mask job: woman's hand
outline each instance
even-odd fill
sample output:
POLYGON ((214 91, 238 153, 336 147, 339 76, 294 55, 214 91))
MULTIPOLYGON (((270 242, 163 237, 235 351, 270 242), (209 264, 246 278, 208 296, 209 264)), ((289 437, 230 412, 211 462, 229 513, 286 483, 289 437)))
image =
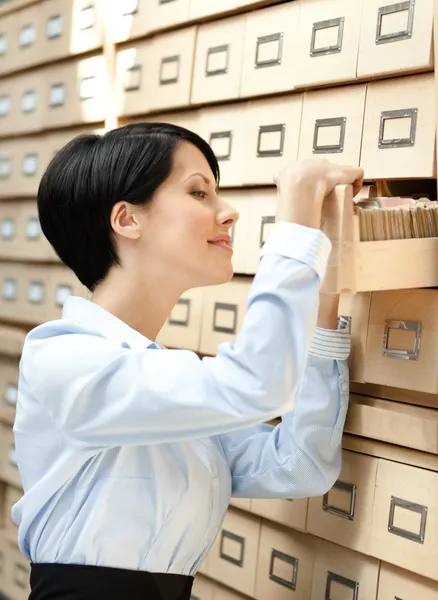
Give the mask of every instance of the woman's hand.
POLYGON ((321 160, 309 160, 299 161, 287 167, 273 177, 278 189, 277 212, 277 221, 286 221, 313 228, 320 228, 322 207, 324 199, 332 192, 337 185, 353 184, 353 197, 357 194, 362 185, 364 172, 362 168, 335 164, 323 159, 321 160))
POLYGON ((323 292, 320 292, 319 297, 319 309, 317 321, 317 326, 324 329, 336 330, 338 318, 339 302, 340 297, 339 294, 323 292))

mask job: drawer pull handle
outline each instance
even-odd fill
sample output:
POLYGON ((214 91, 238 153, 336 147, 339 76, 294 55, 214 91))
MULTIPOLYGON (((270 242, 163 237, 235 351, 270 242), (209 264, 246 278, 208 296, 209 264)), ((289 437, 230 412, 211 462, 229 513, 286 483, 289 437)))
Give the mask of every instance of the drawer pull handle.
POLYGON ((272 35, 261 36, 257 38, 256 50, 255 69, 281 65, 282 62, 283 42, 284 37, 283 33, 270 34, 272 35), (277 57, 267 59, 263 59, 260 57, 262 45, 269 44, 273 43, 277 41, 278 47, 277 57))
POLYGON ((337 322, 337 326, 339 330, 348 331, 346 332, 351 333, 352 317, 350 316, 339 315, 338 318, 337 322))
POLYGON ((397 3, 379 8, 377 20, 376 39, 376 45, 387 43, 391 43, 412 38, 415 4, 415 0, 408 0, 406 1, 397 3), (397 31, 390 33, 382 34, 382 30, 383 20, 386 15, 404 11, 408 11, 406 30, 397 31))
POLYGON ((160 76, 159 83, 161 85, 168 85, 178 83, 179 79, 180 71, 180 55, 176 55, 174 56, 166 57, 161 60, 160 76), (173 65, 173 63, 176 67, 175 75, 166 75, 165 72, 169 65, 173 65))
POLYGON ((355 508, 357 488, 356 484, 350 484, 339 480, 334 484, 333 489, 341 490, 350 493, 350 505, 348 511, 330 504, 329 503, 329 496, 330 492, 326 493, 323 498, 323 510, 331 514, 353 521, 355 514, 355 508))
POLYGON ((392 358, 396 358, 408 360, 418 360, 420 352, 422 332, 422 324, 419 322, 389 320, 385 322, 385 327, 383 341, 382 353, 384 357, 392 358), (413 351, 392 349, 388 347, 390 331, 391 329, 409 331, 415 331, 415 336, 413 351))
POLYGON ((325 592, 325 596, 324 600, 331 600, 331 592, 332 582, 343 586, 353 591, 353 595, 351 597, 352 600, 358 600, 359 588, 359 582, 349 579, 335 573, 328 571, 327 576, 326 588, 325 592))
POLYGON ((124 91, 126 92, 137 91, 141 88, 142 72, 142 66, 138 64, 130 67, 125 70, 125 74, 124 91))
POLYGON ((213 320, 213 330, 216 332, 230 334, 235 334, 237 329, 237 323, 238 309, 237 305, 233 304, 223 303, 215 303, 214 313, 213 320), (219 325, 218 322, 219 313, 220 311, 231 313, 232 319, 232 325, 228 326, 224 325, 219 325))
POLYGON ((265 230, 267 225, 275 224, 275 220, 276 220, 275 216, 265 216, 261 218, 260 238, 259 243, 261 249, 264 245, 267 237, 265 230))
POLYGON ((215 150, 215 154, 218 161, 230 160, 231 156, 232 146, 232 131, 225 131, 223 132, 218 132, 210 134, 209 143, 211 147, 216 140, 228 140, 228 148, 225 152, 217 153, 215 150))
POLYGON ((170 325, 183 326, 188 326, 190 321, 190 315, 191 303, 190 299, 180 298, 177 303, 177 306, 185 307, 183 309, 184 318, 177 316, 172 316, 173 314, 172 312, 170 316, 168 322, 170 325))
POLYGON ((340 117, 338 118, 317 119, 315 122, 313 145, 313 154, 342 153, 344 149, 346 126, 346 117, 340 117), (318 136, 319 138, 320 129, 328 127, 339 127, 339 141, 337 144, 321 145, 318 144, 318 136))
POLYGON ((313 57, 338 53, 342 51, 343 34, 345 21, 344 17, 337 18, 314 23, 312 32, 310 52, 310 56, 313 57), (336 44, 317 48, 316 45, 317 32, 321 30, 334 27, 338 27, 338 36, 336 44))
POLYGON ((390 149, 415 146, 417 123, 418 109, 414 108, 397 110, 387 111, 382 111, 380 119, 379 136, 378 145, 379 149, 390 149), (397 138, 391 138, 385 139, 385 126, 387 121, 394 119, 404 119, 409 117, 410 121, 410 128, 409 137, 397 138))
POLYGON ((218 46, 209 48, 207 52, 205 74, 208 77, 219 75, 227 74, 229 67, 229 44, 228 44, 218 46), (224 66, 220 67, 212 67, 210 64, 210 59, 216 55, 220 55, 221 54, 225 54, 224 66))
POLYGON ((295 557, 286 554, 275 549, 273 549, 271 553, 270 567, 269 572, 269 579, 274 582, 285 587, 294 591, 296 590, 299 564, 299 559, 295 557), (279 560, 291 565, 293 569, 292 572, 292 576, 290 580, 279 576, 274 573, 276 560, 279 560))
POLYGON ((223 529, 221 533, 220 550, 220 558, 221 558, 239 567, 243 567, 244 562, 245 540, 243 537, 239 536, 228 531, 223 529), (224 547, 226 540, 227 540, 239 545, 239 557, 237 558, 231 556, 225 552, 224 547))
POLYGON ((429 507, 414 503, 392 496, 391 497, 390 508, 388 522, 388 531, 393 534, 411 541, 422 544, 424 543, 428 510, 429 507), (412 532, 396 526, 394 525, 395 509, 399 508, 419 514, 421 517, 419 533, 412 532))
POLYGON ((285 124, 279 124, 275 125, 260 126, 259 128, 257 150, 257 157, 279 157, 283 155, 284 148, 285 134, 285 124), (262 150, 263 142, 263 136, 266 134, 271 134, 276 133, 280 134, 279 144, 277 149, 275 148, 262 150))

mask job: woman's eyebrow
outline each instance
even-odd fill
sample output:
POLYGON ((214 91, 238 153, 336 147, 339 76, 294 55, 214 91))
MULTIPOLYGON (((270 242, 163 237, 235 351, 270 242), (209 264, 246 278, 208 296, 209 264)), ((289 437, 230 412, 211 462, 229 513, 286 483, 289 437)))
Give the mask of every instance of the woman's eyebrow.
POLYGON ((192 173, 185 181, 185 182, 194 177, 197 176, 201 177, 207 185, 210 185, 211 182, 210 181, 206 176, 201 173, 192 173))

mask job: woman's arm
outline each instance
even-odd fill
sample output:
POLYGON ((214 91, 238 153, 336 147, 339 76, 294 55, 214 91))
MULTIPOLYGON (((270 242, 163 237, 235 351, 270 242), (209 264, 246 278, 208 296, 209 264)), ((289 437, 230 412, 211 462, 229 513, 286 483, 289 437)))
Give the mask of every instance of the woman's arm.
POLYGON ((298 498, 322 495, 331 488, 338 477, 341 465, 341 446, 342 434, 348 403, 348 369, 345 361, 348 355, 350 342, 348 332, 331 330, 336 325, 338 301, 336 296, 321 297, 318 324, 327 328, 316 330, 311 346, 306 372, 298 392, 294 409, 282 418, 282 423, 275 428, 269 425, 258 425, 243 431, 218 436, 219 443, 229 464, 232 476, 232 496, 267 498, 298 498))

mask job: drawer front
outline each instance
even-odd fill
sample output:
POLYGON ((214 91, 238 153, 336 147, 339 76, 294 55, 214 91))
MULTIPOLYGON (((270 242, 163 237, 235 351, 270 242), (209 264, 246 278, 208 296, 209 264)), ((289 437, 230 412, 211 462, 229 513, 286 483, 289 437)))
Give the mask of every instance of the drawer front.
POLYGON ((356 382, 360 383, 364 381, 365 358, 371 302, 371 293, 366 292, 355 294, 345 293, 341 294, 339 309, 339 314, 348 321, 351 335, 351 350, 349 358, 349 370, 350 380, 356 382))
POLYGON ((150 107, 155 110, 166 109, 185 106, 189 105, 193 70, 193 57, 195 52, 196 36, 196 28, 193 27, 169 34, 157 36, 152 43, 151 72, 151 78, 145 77, 146 87, 149 91, 151 98, 150 107))
POLYGON ((139 0, 140 8, 144 8, 143 15, 148 26, 148 30, 152 31, 166 28, 175 25, 179 25, 189 20, 189 8, 192 0, 139 0))
POLYGON ((435 325, 433 307, 438 307, 438 291, 430 289, 402 290, 386 292, 374 292, 372 296, 365 361, 364 379, 366 382, 436 394, 437 386, 438 369, 435 364, 434 358, 438 344, 438 332, 435 325), (423 310, 426 305, 428 310, 423 310))
POLYGON ((209 554, 208 561, 208 576, 217 581, 224 582, 234 589, 249 596, 254 596, 258 549, 259 549, 261 522, 259 518, 231 509, 227 514, 221 529, 209 554))
POLYGON ((352 81, 356 80, 356 70, 362 7, 362 1, 338 0, 309 0, 302 3, 302 8, 298 40, 297 69, 296 87, 305 86, 314 86, 322 83, 352 81))
POLYGON ((191 595, 191 600, 213 600, 214 596, 215 588, 215 583, 212 581, 201 575, 196 575, 193 584, 191 595))
POLYGON ((237 0, 210 0, 206 3, 205 0, 190 0, 190 19, 196 19, 203 17, 210 16, 218 14, 222 14, 237 8, 238 4, 237 0))
MULTIPOLYGON (((19 81, 18 77, 2 79, 2 86, 0 94, 0 108, 1 130, 0 134, 2 137, 13 134, 16 130, 20 114, 19 99, 19 91, 18 87, 19 81)), ((0 161, 0 179, 4 179, 3 168, 0 161)))
POLYGON ((241 96, 246 97, 280 92, 294 89, 296 64, 294 59, 297 52, 296 43, 299 31, 300 3, 296 2, 291 2, 284 5, 276 6, 253 12, 248 14, 247 19, 241 88, 241 96))
POLYGON ((290 97, 249 102, 246 117, 247 129, 245 154, 246 158, 243 168, 243 183, 248 185, 257 184, 273 184, 273 175, 284 166, 297 159, 298 145, 302 111, 303 96, 299 94, 290 97))
POLYGON ((30 6, 17 13, 16 27, 14 32, 13 47, 16 54, 14 67, 17 69, 24 69, 39 63, 43 59, 44 27, 40 12, 41 8, 37 6, 30 6))
MULTIPOLYGON (((35 132, 41 130, 44 124, 44 113, 45 105, 44 83, 41 71, 37 70, 25 75, 15 76, 13 83, 13 94, 10 116, 5 118, 5 127, 2 127, 2 134, 6 135, 10 133, 18 134, 35 132)), ((9 93, 7 84, 5 94, 9 93)))
POLYGON ((244 39, 245 31, 245 16, 240 16, 209 24, 201 25, 198 30, 196 48, 194 73, 191 97, 191 103, 196 104, 221 100, 238 99, 241 77, 244 39))
POLYGON ((435 534, 438 527, 438 473, 381 459, 378 466, 376 492, 374 505, 370 548, 372 555, 385 561, 438 581, 438 540, 435 534))
POLYGON ((300 533, 284 529, 264 521, 262 525, 258 563, 255 596, 256 600, 264 600, 269 597, 278 600, 287 600, 292 596, 298 600, 310 600, 314 562, 314 542, 311 538, 300 533))
POLYGON ((12 426, 14 422, 18 391, 19 365, 19 358, 15 358, 4 356, 0 356, 0 421, 11 425, 12 426))
POLYGON ((1 476, 2 480, 9 485, 17 488, 22 489, 21 481, 16 462, 15 453, 15 448, 12 427, 2 424, 0 425, 1 438, 1 450, 2 452, 0 460, 1 476))
POLYGON ((270 500, 258 499, 252 499, 251 512, 271 521, 275 522, 290 528, 301 531, 306 532, 308 507, 308 499, 274 499, 270 500))
POLYGON ((70 126, 82 123, 100 122, 105 120, 108 84, 106 68, 106 60, 103 55, 93 57, 70 62, 65 65, 46 69, 44 78, 45 92, 45 98, 48 98, 44 118, 44 123, 46 127, 63 126, 70 126))
POLYGON ((409 572, 397 568, 385 563, 382 563, 380 572, 379 589, 377 600, 393 600, 397 598, 405 600, 436 600, 438 593, 438 583, 423 578, 409 572))
POLYGON ((390 1, 386 4, 379 0, 368 0, 364 2, 360 38, 358 66, 358 77, 372 77, 378 75, 390 75, 394 73, 406 71, 412 72, 428 68, 433 68, 433 48, 432 35, 433 13, 433 0, 424 0, 420 2, 412 0, 397 2, 390 1))
POLYGON ((196 352, 199 348, 201 331, 204 290, 200 288, 191 290, 183 294, 172 311, 158 338, 158 342, 170 348, 178 348, 191 350, 196 352))
POLYGON ((359 164, 365 106, 366 90, 366 84, 345 88, 306 93, 304 97, 302 123, 299 150, 299 159, 323 158, 343 164, 359 164))
POLYGON ((41 136, 36 137, 22 138, 10 141, 0 142, 0 156, 4 156, 4 163, 0 157, 0 179, 2 183, 0 194, 4 197, 35 197, 37 194, 39 182, 42 176, 47 160, 45 137, 41 136))
POLYGON ((109 32, 109 38, 112 43, 117 43, 145 35, 150 31, 151 23, 150 25, 151 14, 147 15, 148 9, 147 4, 149 0, 126 0, 123 4, 117 2, 112 4, 109 16, 108 24, 109 32))
POLYGON ((44 63, 56 59, 87 52, 103 47, 103 13, 101 0, 80 0, 73 3, 67 0, 46 0, 42 5, 41 16, 43 20, 42 43, 43 47, 42 54, 44 63))
POLYGON ((152 71, 151 67, 153 52, 152 48, 153 42, 148 40, 144 42, 140 42, 136 45, 129 48, 120 50, 117 54, 116 61, 116 81, 117 115, 120 116, 147 113, 151 107, 151 95, 149 90, 152 80, 152 71))
POLYGON ((204 304, 201 335, 200 352, 207 355, 215 355, 219 344, 225 342, 233 342, 242 324, 244 316, 246 312, 248 296, 251 284, 251 280, 243 279, 237 277, 227 284, 205 288, 204 293, 204 304))
POLYGON ((16 242, 14 248, 14 256, 29 261, 42 261, 59 262, 57 255, 42 232, 38 216, 37 206, 35 201, 21 201, 21 209, 19 215, 16 242))
POLYGON ((247 139, 248 135, 246 119, 247 104, 232 104, 221 107, 201 110, 199 124, 197 132, 210 144, 218 160, 221 174, 221 187, 237 187, 242 185, 242 171, 244 167, 242 159, 247 153, 247 139))
POLYGON ((316 551, 311 600, 333 599, 352 600, 376 600, 379 578, 379 569, 380 565, 378 560, 340 547, 333 544, 318 541, 315 545, 316 551))
POLYGON ((250 512, 253 500, 245 498, 231 498, 230 502, 230 506, 237 508, 244 511, 250 512))
POLYGON ((366 178, 376 179, 387 178, 432 177, 435 172, 435 94, 433 73, 387 81, 369 83, 367 97, 361 159, 361 165, 364 169, 366 178))
POLYGON ((214 600, 247 600, 247 597, 242 595, 239 593, 234 591, 227 587, 217 584, 216 583, 214 591, 214 600))
POLYGON ((17 61, 16 44, 16 32, 18 25, 18 13, 12 13, 9 15, 3 16, 0 21, 0 74, 2 75, 14 71, 16 68, 17 61))
POLYGON ((310 498, 307 526, 308 532, 318 537, 323 538, 348 548, 367 554, 369 553, 369 543, 378 460, 374 458, 344 450, 342 470, 339 478, 334 487, 323 498, 310 498))

